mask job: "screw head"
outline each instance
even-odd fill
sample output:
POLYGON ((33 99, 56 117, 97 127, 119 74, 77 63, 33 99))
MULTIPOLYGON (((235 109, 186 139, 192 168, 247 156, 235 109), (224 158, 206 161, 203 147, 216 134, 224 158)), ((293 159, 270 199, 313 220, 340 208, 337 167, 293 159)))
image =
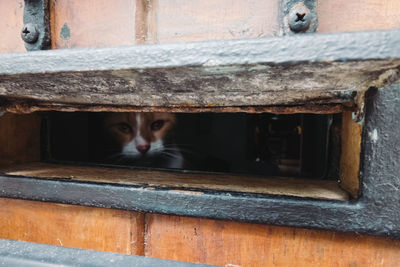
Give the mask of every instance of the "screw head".
POLYGON ((39 32, 36 26, 37 25, 31 24, 33 23, 29 23, 24 25, 21 31, 21 37, 25 42, 30 43, 34 43, 38 40, 39 32))
POLYGON ((290 30, 296 33, 304 32, 308 30, 311 24, 311 19, 312 16, 310 11, 307 7, 302 4, 301 4, 294 6, 289 13, 288 19, 290 30))

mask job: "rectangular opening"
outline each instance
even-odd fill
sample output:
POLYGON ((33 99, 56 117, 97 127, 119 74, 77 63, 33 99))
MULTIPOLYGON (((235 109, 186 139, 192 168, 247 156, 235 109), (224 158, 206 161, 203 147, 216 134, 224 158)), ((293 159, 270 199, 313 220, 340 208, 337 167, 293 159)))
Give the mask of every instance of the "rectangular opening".
POLYGON ((215 113, 184 114, 162 113, 65 113, 56 112, 48 114, 47 125, 47 136, 42 158, 48 161, 59 162, 99 163, 108 165, 119 166, 214 172, 257 174, 265 176, 286 176, 321 179, 337 179, 338 152, 330 153, 330 147, 338 147, 340 143, 330 145, 329 141, 337 141, 331 135, 338 132, 334 127, 340 127, 341 115, 324 115, 302 114, 280 115, 275 114, 215 113))
POLYGON ((349 159, 359 158, 359 151, 352 146, 357 146, 357 140, 351 142, 345 141, 355 134, 351 126, 353 122, 346 112, 335 114, 283 114, 261 113, 257 114, 235 113, 136 113, 130 112, 112 113, 78 112, 45 112, 24 115, 6 114, 0 118, 0 141, 8 145, 3 147, 0 160, 2 172, 9 175, 18 175, 42 178, 65 178, 75 180, 125 184, 141 186, 158 187, 197 192, 211 190, 228 192, 283 195, 324 199, 347 200, 349 196, 358 197, 358 166, 346 164, 349 159))

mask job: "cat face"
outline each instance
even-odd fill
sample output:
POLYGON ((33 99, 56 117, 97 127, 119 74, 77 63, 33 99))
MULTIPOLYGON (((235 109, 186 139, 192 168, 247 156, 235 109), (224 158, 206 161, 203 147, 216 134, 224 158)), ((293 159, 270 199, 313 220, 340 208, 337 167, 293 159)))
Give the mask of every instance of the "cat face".
POLYGON ((112 139, 113 143, 119 146, 120 151, 120 155, 135 158, 141 158, 154 156, 162 153, 174 127, 176 122, 175 115, 170 113, 139 113, 127 112, 125 113, 108 113, 105 117, 103 126, 107 136, 112 139))

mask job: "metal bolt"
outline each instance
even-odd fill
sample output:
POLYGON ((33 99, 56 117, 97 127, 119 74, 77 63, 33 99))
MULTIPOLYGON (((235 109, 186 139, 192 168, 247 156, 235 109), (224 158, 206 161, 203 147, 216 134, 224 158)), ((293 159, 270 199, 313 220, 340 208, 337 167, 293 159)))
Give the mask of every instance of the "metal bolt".
POLYGON ((308 30, 310 26, 312 17, 310 10, 304 5, 304 4, 300 3, 299 4, 295 6, 290 10, 288 19, 290 30, 296 33, 304 32, 308 30))
POLYGON ((29 23, 27 24, 25 24, 21 31, 21 37, 25 42, 30 43, 34 43, 38 40, 39 32, 37 29, 36 25, 29 23))

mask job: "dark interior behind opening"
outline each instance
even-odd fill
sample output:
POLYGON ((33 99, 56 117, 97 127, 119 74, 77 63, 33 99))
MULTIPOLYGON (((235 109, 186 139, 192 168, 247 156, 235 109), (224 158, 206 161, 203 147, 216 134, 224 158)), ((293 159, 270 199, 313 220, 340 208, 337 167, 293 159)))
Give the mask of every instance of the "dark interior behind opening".
MULTIPOLYGON (((340 151, 340 132, 341 114, 328 115, 304 114, 280 115, 267 113, 259 114, 233 113, 198 113, 196 114, 175 114, 176 120, 172 137, 174 145, 178 148, 185 162, 183 169, 191 171, 224 172, 254 174, 266 176, 285 176, 337 180, 340 151)), ((97 163, 133 167, 158 167, 156 159, 145 161, 134 159, 115 160, 105 153, 105 140, 102 125, 102 120, 106 113, 98 113, 76 112, 72 113, 54 112, 48 112, 42 131, 42 158, 46 161, 73 162, 81 164, 93 164, 97 163)))

